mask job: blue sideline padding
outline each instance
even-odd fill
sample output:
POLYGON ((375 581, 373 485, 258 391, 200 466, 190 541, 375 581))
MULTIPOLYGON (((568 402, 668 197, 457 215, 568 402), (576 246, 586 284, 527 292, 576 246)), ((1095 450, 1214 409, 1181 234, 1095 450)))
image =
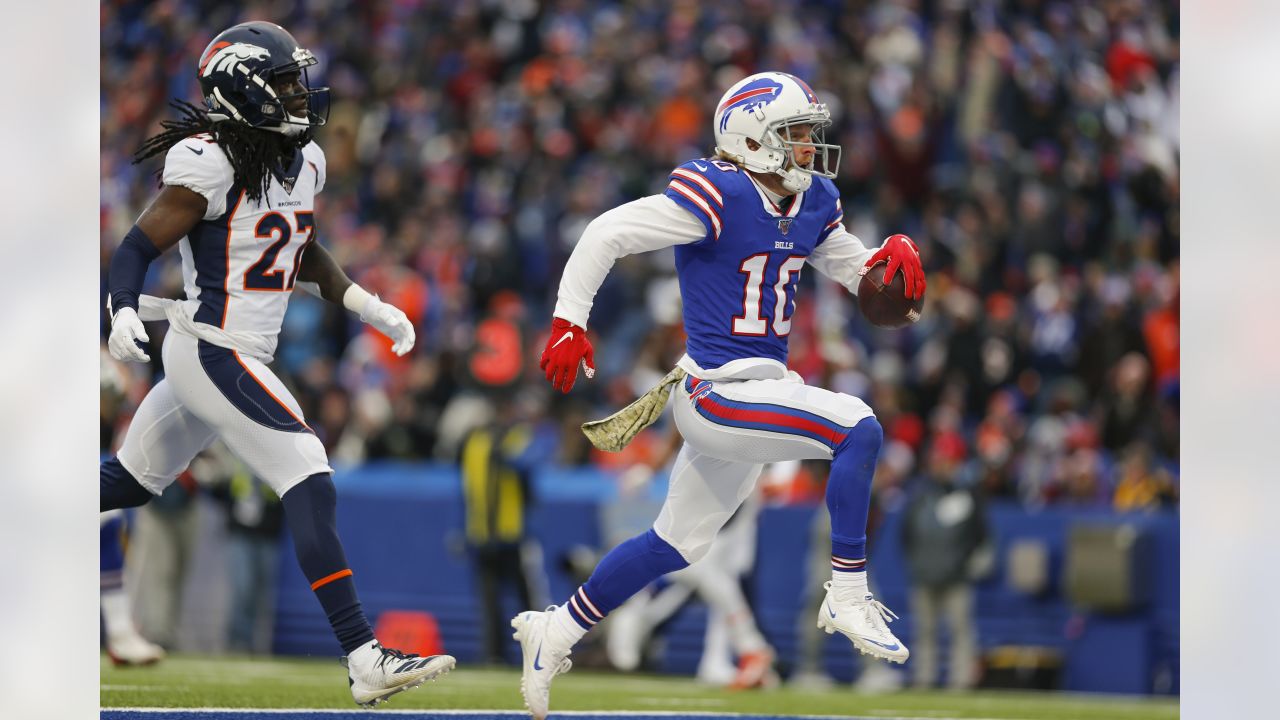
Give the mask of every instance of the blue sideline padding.
MULTIPOLYGON (((1051 508, 1032 513, 1010 502, 990 505, 991 523, 998 547, 996 571, 976 587, 980 646, 1033 645, 1056 649, 1064 657, 1063 690, 1178 694, 1179 552, 1177 512, 1121 516, 1109 511, 1051 508), (1120 616, 1098 616, 1069 606, 1061 587, 1070 528, 1075 522, 1132 524, 1152 542, 1149 603, 1139 610, 1120 616), (1027 597, 1008 588, 1003 561, 1011 541, 1035 538, 1048 548, 1050 588, 1042 597, 1027 597)), ((436 616, 446 649, 464 664, 482 656, 478 600, 462 533, 462 506, 456 467, 441 465, 374 464, 338 471, 338 524, 365 608, 372 622, 387 609, 424 610, 436 616)), ((800 623, 809 623, 806 594, 819 592, 825 578, 805 578, 811 524, 818 507, 769 507, 761 513, 756 569, 744 582, 764 635, 775 646, 784 669, 795 664, 800 623)), ((599 527, 600 504, 617 501, 615 478, 596 470, 547 469, 535 475, 536 500, 530 508, 529 532, 540 544, 552 603, 565 599, 584 578, 569 577, 563 558, 577 545, 599 550, 608 529, 599 527)), ((274 647, 278 654, 334 656, 341 654, 318 605, 297 567, 287 539, 282 549, 274 647)), ((894 624, 894 631, 910 646, 912 634, 907 598, 908 578, 898 542, 902 513, 890 507, 869 546, 872 589, 903 618, 894 624)), ((706 608, 696 601, 685 606, 663 629, 658 671, 691 675, 700 659, 706 608)), ((825 639, 825 669, 840 681, 855 678, 860 666, 847 642, 838 636, 825 639)), ((513 615, 519 609, 514 594, 506 600, 513 615)))

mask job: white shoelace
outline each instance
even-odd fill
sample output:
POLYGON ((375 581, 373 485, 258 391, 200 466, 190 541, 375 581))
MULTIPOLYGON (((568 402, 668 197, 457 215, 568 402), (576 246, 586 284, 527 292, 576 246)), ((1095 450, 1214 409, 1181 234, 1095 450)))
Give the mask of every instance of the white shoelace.
MULTIPOLYGON (((869 624, 888 633, 887 623, 900 618, 896 614, 869 593, 865 594, 869 599, 856 599, 843 597, 839 589, 834 589, 835 600, 840 604, 849 603, 860 606, 869 624)), ((824 586, 824 589, 833 590, 832 584, 829 580, 824 586)))
POLYGON ((864 611, 869 621, 875 626, 879 627, 883 626, 887 633, 887 623, 897 619, 899 617, 878 600, 873 598, 868 602, 866 602, 864 611))

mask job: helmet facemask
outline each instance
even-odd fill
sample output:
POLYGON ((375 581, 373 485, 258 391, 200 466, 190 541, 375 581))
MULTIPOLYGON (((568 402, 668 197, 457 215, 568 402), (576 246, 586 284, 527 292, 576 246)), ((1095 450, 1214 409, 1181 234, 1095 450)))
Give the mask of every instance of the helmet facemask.
POLYGON ((274 100, 274 106, 265 103, 262 109, 264 115, 280 117, 279 127, 267 128, 291 137, 300 135, 307 131, 324 125, 327 121, 329 109, 329 87, 311 89, 307 68, 318 63, 316 58, 309 50, 299 47, 294 51, 292 61, 272 68, 267 72, 268 80, 266 88, 274 100), (298 81, 303 89, 299 92, 280 94, 276 92, 270 81, 280 75, 294 74, 298 74, 298 81), (298 97, 306 97, 306 115, 300 116, 290 113, 287 108, 289 101, 298 97))
POLYGON ((825 130, 831 123, 829 116, 824 113, 788 118, 770 125, 764 134, 762 144, 770 150, 782 153, 786 159, 774 172, 781 177, 783 186, 791 192, 803 192, 811 185, 813 175, 834 179, 837 175, 840 162, 841 146, 825 143, 825 130), (799 162, 797 152, 801 148, 812 148, 814 153, 810 161, 803 165, 799 162), (793 135, 803 137, 800 133, 793 132, 796 128, 805 125, 809 125, 808 140, 793 139, 793 135))

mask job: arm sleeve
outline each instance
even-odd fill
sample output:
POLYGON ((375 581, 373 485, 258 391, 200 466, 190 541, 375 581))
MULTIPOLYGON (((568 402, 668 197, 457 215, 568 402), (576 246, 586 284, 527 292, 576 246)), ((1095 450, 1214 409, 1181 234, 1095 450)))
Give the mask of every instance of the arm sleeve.
POLYGON ((847 231, 838 220, 835 226, 828 231, 825 237, 809 256, 807 262, 823 274, 838 282, 856 296, 860 278, 859 272, 873 254, 875 250, 867 248, 859 238, 847 231))
POLYGON ((126 307, 138 311, 138 297, 145 280, 147 270, 151 262, 161 255, 160 251, 143 231, 135 225, 129 232, 113 255, 109 268, 109 309, 112 317, 120 310, 126 307))
POLYGON ((167 152, 162 178, 164 184, 184 187, 204 197, 208 203, 203 219, 212 220, 227 212, 226 197, 232 186, 234 173, 225 155, 217 144, 203 139, 199 136, 193 136, 178 142, 167 152))
POLYGON ((555 316, 585 328, 596 293, 617 259, 632 254, 701 241, 708 234, 702 222, 669 198, 660 194, 639 199, 613 209, 599 216, 588 225, 567 262, 559 287, 555 316))

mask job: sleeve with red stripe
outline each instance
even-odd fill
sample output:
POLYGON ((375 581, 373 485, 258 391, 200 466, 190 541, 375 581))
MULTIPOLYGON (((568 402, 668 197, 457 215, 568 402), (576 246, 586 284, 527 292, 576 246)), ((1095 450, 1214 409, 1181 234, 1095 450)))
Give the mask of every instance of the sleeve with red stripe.
POLYGON ((818 244, 820 244, 843 222, 844 215, 840 199, 836 198, 835 208, 828 222, 819 233, 818 244))
POLYGON ((689 211, 703 223, 707 230, 707 238, 717 241, 723 226, 722 222, 724 203, 724 194, 715 181, 714 175, 721 172, 705 163, 694 161, 678 167, 670 174, 664 194, 689 211))

